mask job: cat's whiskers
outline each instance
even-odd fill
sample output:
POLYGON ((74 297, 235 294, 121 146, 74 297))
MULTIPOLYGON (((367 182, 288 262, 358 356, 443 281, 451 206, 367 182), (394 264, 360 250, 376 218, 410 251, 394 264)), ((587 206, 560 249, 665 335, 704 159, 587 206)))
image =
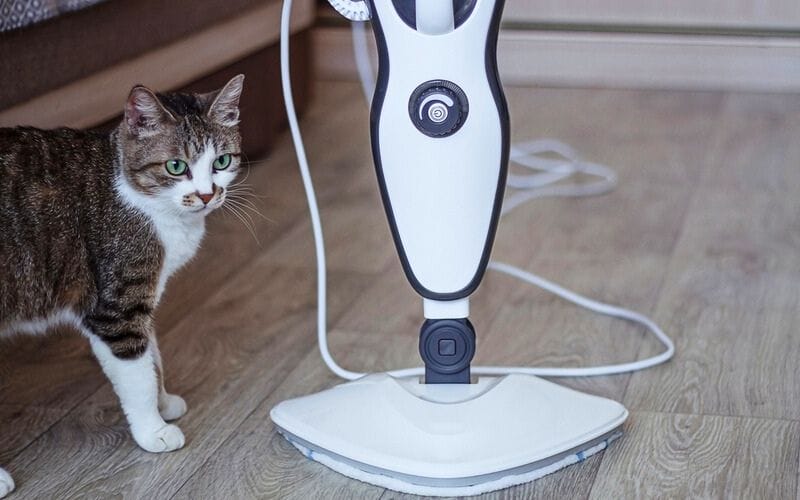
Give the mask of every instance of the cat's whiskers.
POLYGON ((258 193, 253 186, 249 185, 245 185, 240 182, 234 185, 231 185, 226 188, 226 192, 235 195, 240 195, 248 197, 252 197, 261 200, 269 199, 271 197, 258 193))
POLYGON ((262 213, 255 205, 252 201, 242 197, 236 196, 229 196, 226 198, 226 202, 230 202, 235 206, 243 210, 247 213, 247 210, 251 211, 266 221, 274 224, 276 222, 269 218, 262 213))
POLYGON ((241 186, 243 187, 238 187, 231 189, 226 190, 226 192, 237 195, 250 196, 261 199, 267 198, 265 196, 257 194, 253 188, 249 186, 241 186))
POLYGON ((247 214, 238 208, 233 205, 223 204, 222 207, 235 216, 248 230, 253 237, 259 247, 261 244, 256 234, 254 226, 252 221, 247 214))
MULTIPOLYGON (((248 220, 251 226, 251 227, 255 228, 255 223, 251 215, 248 211, 248 207, 242 206, 243 205, 238 205, 234 203, 228 207, 235 210, 248 220)), ((273 223, 273 221, 271 221, 262 215, 258 214, 262 217, 268 222, 273 223)))
POLYGON ((232 199, 241 202, 245 203, 255 208, 256 206, 252 200, 247 197, 251 195, 246 192, 242 192, 236 190, 232 191, 228 191, 226 194, 226 199, 232 199))
POLYGON ((246 178, 237 182, 229 184, 226 189, 252 189, 251 185, 245 183, 247 179, 246 178))
POLYGON ((237 179, 229 184, 229 187, 235 187, 241 185, 245 182, 246 182, 250 175, 251 169, 249 168, 245 168, 245 175, 241 179, 237 179))
POLYGON ((226 201, 230 201, 230 203, 245 211, 249 210, 253 212, 263 219, 271 223, 275 222, 267 217, 260 211, 255 203, 250 198, 266 199, 268 197, 257 194, 252 186, 244 184, 250 171, 248 170, 247 175, 239 181, 228 186, 226 190, 226 201))

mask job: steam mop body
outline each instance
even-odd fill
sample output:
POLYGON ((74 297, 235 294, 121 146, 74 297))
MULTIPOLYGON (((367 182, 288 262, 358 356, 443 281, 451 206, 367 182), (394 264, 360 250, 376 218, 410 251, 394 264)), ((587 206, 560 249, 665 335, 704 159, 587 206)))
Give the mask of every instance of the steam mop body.
POLYGON ((320 392, 280 403, 270 413, 280 432, 307 456, 345 475, 400 491, 430 495, 469 495, 530 481, 601 450, 618 435, 628 413, 623 406, 611 400, 583 394, 532 376, 483 377, 471 384, 470 363, 475 352, 475 333, 468 319, 470 295, 479 284, 487 265, 502 202, 509 150, 508 112, 496 68, 496 41, 504 0, 367 0, 379 51, 380 68, 371 117, 372 148, 379 185, 399 257, 410 283, 423 299, 425 320, 420 333, 420 352, 426 367, 424 380, 375 374, 320 392))

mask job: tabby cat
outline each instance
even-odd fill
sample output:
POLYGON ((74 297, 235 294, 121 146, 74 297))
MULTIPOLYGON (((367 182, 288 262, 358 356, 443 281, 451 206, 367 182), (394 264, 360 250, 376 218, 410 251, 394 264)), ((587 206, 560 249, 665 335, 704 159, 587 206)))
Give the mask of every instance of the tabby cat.
MULTIPOLYGON (((219 91, 206 94, 156 94, 141 85, 131 89, 120 125, 109 134, 66 129, 48 131, 24 127, 0 129, 0 338, 17 333, 39 334, 56 325, 73 326, 88 338, 92 351, 115 389, 137 445, 150 452, 167 452, 184 446, 184 436, 177 426, 165 423, 183 416, 187 408, 182 397, 165 392, 160 359, 152 318, 170 276, 195 255, 204 233, 205 217, 225 202, 227 189, 240 168, 239 101, 244 77, 238 74, 219 91)), ((0 498, 15 488, 10 475, 0 467, 0 498)))

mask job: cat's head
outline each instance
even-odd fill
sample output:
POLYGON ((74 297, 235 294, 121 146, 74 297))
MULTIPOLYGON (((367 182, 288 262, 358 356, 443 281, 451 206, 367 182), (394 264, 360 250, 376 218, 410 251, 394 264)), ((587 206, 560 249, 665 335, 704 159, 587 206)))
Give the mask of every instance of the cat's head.
POLYGON ((134 204, 166 213, 205 215, 224 204, 227 189, 238 173, 241 162, 241 141, 238 127, 239 119, 239 103, 244 77, 240 74, 232 79, 220 90, 206 94, 155 93, 143 86, 137 85, 131 90, 125 108, 124 118, 118 130, 117 138, 121 159, 121 184, 125 197, 134 204))

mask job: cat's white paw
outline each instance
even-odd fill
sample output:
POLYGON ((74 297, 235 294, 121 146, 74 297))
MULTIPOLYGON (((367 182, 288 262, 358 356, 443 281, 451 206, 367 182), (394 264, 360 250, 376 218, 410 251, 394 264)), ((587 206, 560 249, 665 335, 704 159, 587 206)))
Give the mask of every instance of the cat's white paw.
POLYGON ((155 453, 167 452, 179 449, 183 447, 185 443, 185 439, 181 430, 176 425, 166 424, 165 425, 153 431, 134 431, 133 434, 135 440, 139 446, 147 451, 155 453))
POLYGON ((4 469, 0 468, 0 498, 4 497, 14 490, 15 486, 13 479, 11 477, 4 469))
POLYGON ((167 421, 175 420, 183 416, 187 410, 187 405, 185 401, 182 397, 172 394, 165 394, 160 397, 159 407, 159 411, 162 418, 167 421))

